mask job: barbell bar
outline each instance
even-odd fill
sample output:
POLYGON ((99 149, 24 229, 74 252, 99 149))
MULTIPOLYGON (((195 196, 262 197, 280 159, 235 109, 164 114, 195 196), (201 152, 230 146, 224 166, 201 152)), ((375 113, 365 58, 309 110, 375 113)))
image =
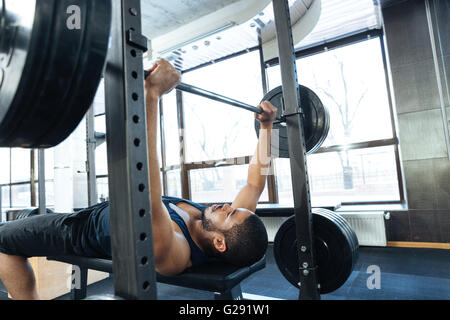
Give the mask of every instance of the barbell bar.
MULTIPOLYGON (((219 94, 185 83, 179 83, 175 88, 181 91, 186 92, 200 96, 230 105, 250 111, 259 114, 263 113, 261 109, 245 103, 239 101, 219 94)), ((146 70, 144 72, 145 79, 149 76, 151 72, 146 70)))

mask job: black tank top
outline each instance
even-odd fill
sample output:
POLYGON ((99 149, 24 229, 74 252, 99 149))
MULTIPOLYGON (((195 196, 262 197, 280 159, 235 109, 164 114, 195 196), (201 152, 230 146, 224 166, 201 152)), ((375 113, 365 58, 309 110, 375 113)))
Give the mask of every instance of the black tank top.
POLYGON ((189 244, 191 251, 191 260, 193 267, 204 263, 212 259, 205 254, 195 243, 190 236, 188 228, 185 222, 179 214, 169 206, 172 202, 173 206, 181 202, 184 202, 190 205, 203 212, 207 207, 184 199, 173 197, 166 197, 162 196, 162 201, 166 207, 169 213, 171 218, 180 228, 189 244))
MULTIPOLYGON (((87 219, 87 223, 84 223, 82 234, 79 237, 83 243, 79 244, 85 249, 85 251, 91 255, 98 253, 102 256, 111 257, 110 217, 109 214, 109 202, 104 202, 85 209, 76 214, 79 215, 84 215, 87 219)), ((199 265, 207 261, 215 260, 207 256, 195 243, 190 236, 188 228, 185 222, 170 206, 171 203, 175 205, 181 202, 184 202, 189 204, 203 212, 208 207, 184 199, 172 197, 162 197, 162 200, 168 211, 172 220, 180 227, 191 249, 191 261, 193 266, 199 265)))

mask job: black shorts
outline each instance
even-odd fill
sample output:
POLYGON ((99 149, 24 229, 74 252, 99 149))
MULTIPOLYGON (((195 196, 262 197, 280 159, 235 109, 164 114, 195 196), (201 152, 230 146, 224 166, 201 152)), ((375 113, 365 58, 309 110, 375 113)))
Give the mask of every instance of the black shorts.
POLYGON ((0 252, 9 255, 13 255, 27 257, 75 255, 90 257, 101 257, 105 255, 97 249, 96 239, 87 239, 84 234, 85 225, 89 216, 89 212, 76 212, 78 213, 66 214, 53 213, 34 216, 20 220, 16 220, 4 223, 0 223, 0 252))

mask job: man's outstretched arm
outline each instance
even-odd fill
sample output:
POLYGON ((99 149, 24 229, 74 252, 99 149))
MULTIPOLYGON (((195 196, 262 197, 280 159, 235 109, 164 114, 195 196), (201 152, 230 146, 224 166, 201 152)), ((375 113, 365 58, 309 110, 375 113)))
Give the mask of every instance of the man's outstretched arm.
POLYGON ((247 182, 246 186, 241 190, 232 204, 232 208, 245 208, 254 212, 256 208, 259 198, 264 189, 271 162, 271 134, 273 122, 277 114, 277 110, 269 101, 263 101, 259 107, 263 110, 263 114, 255 114, 255 118, 259 120, 261 124, 259 138, 256 150, 253 156, 249 166, 247 182))
POLYGON ((155 261, 158 272, 168 275, 177 273, 184 270, 186 261, 189 261, 189 250, 183 247, 187 245, 183 239, 177 236, 174 232, 171 220, 168 212, 162 201, 162 191, 160 179, 160 168, 157 154, 157 133, 158 109, 158 102, 161 96, 175 87, 180 82, 180 74, 173 67, 170 63, 164 60, 159 60, 151 70, 151 74, 145 82, 146 96, 147 126, 150 191, 150 198, 152 213, 152 227, 153 233, 155 261), (172 252, 178 252, 175 258, 172 252))

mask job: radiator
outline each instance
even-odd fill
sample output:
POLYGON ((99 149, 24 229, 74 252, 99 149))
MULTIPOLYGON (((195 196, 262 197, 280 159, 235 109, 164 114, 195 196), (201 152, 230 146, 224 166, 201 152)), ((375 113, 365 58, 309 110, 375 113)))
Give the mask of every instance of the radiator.
POLYGON ((386 246, 387 244, 385 222, 384 211, 374 211, 372 212, 336 212, 340 215, 347 221, 355 232, 357 236, 358 240, 360 246, 386 246))
MULTIPOLYGON (((386 246, 387 244, 384 213, 383 211, 359 212, 351 212, 336 212, 340 215, 347 221, 355 232, 360 246, 386 246)), ((267 230, 269 241, 272 243, 278 230, 281 225, 287 218, 285 217, 261 217, 267 230)))
POLYGON ((268 236, 268 240, 269 242, 273 242, 277 232, 282 223, 288 219, 288 217, 260 217, 263 222, 266 228, 268 236))

